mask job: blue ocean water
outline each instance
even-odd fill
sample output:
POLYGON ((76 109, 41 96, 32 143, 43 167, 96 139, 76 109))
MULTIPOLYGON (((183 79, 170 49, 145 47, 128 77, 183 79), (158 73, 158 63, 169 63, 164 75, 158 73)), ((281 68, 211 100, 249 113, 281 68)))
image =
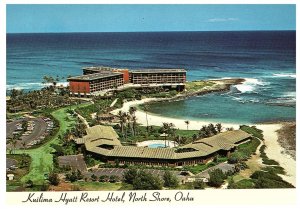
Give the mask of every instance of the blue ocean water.
MULTIPOLYGON (((241 77, 247 79, 246 83, 232 87, 231 92, 205 95, 200 97, 193 97, 186 100, 166 103, 162 105, 150 105, 150 111, 167 116, 182 118, 215 120, 216 122, 229 121, 237 121, 245 123, 278 120, 295 120, 296 88, 296 31, 245 31, 243 32, 164 32, 142 33, 83 33, 19 34, 7 34, 7 90, 14 88, 29 90, 42 88, 42 76, 47 75, 66 77, 70 75, 80 75, 82 67, 86 66, 99 65, 137 69, 144 68, 184 68, 188 70, 187 79, 192 80, 241 77)), ((61 82, 65 82, 64 78, 61 82)))

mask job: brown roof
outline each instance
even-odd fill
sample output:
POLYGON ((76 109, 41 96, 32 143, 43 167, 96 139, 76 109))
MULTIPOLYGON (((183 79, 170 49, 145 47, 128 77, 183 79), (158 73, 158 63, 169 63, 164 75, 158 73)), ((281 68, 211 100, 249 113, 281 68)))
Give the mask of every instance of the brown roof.
POLYGON ((85 67, 81 68, 84 70, 88 70, 96 72, 102 71, 106 71, 121 70, 127 70, 122 68, 117 68, 105 66, 91 66, 89 67, 85 67))
POLYGON ((221 150, 229 150, 235 147, 237 143, 242 141, 252 136, 251 135, 241 130, 233 131, 228 131, 211 137, 198 140, 194 142, 178 148, 152 148, 144 147, 126 146, 122 146, 119 140, 117 135, 111 126, 105 126, 98 125, 87 129, 87 136, 83 137, 84 140, 77 139, 76 143, 85 143, 86 149, 91 152, 97 153, 101 155, 117 157, 140 158, 165 159, 179 159, 192 158, 206 156, 221 150), (111 149, 106 149, 100 146, 102 145, 110 145, 114 147, 111 149), (189 151, 185 151, 179 152, 175 150, 179 149, 183 149, 185 148, 189 148, 189 151))
POLYGON ((117 134, 111 126, 107 126, 97 125, 96 126, 90 127, 86 129, 87 135, 81 138, 74 139, 76 140, 74 141, 78 144, 90 143, 91 145, 93 144, 97 144, 102 143, 102 144, 106 142, 109 144, 114 145, 121 145, 120 141, 118 140, 119 136, 117 134))
POLYGON ((87 170, 87 167, 85 163, 84 158, 82 154, 78 154, 80 155, 75 155, 59 156, 58 159, 58 163, 60 167, 66 166, 70 166, 72 170, 79 170, 83 172, 87 170))
POLYGON ((74 81, 72 80, 78 81, 76 80, 81 81, 90 81, 99 79, 104 78, 112 77, 120 75, 124 75, 121 73, 109 71, 102 71, 104 72, 95 73, 86 75, 82 75, 68 78, 67 80, 70 81, 74 81))
POLYGON ((140 70, 135 70, 129 71, 134 74, 135 73, 173 73, 186 72, 186 70, 184 69, 138 69, 140 70))

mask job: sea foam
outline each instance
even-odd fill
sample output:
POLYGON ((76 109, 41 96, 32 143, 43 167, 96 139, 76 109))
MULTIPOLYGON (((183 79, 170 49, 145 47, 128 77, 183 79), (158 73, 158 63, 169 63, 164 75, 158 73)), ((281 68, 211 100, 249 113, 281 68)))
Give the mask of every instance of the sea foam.
POLYGON ((286 73, 279 73, 277 74, 273 74, 273 77, 281 77, 282 78, 283 77, 296 78, 296 74, 286 73))
MULTIPOLYGON (((25 90, 40 89, 47 86, 51 85, 52 84, 35 83, 30 82, 28 83, 19 83, 11 85, 10 84, 6 85, 6 89, 9 90, 15 89, 18 90, 25 90)), ((55 85, 58 86, 64 86, 64 87, 68 86, 68 82, 59 82, 55 85)))
POLYGON ((253 78, 247 78, 244 80, 246 81, 241 84, 235 85, 236 89, 242 93, 245 93, 254 92, 258 85, 259 86, 263 86, 267 84, 266 82, 263 82, 257 79, 253 78))

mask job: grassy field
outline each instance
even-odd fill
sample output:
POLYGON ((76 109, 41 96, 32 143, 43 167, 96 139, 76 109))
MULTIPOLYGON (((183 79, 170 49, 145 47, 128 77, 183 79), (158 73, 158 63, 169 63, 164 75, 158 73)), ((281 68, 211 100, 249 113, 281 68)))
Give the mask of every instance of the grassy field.
POLYGON ((227 161, 228 158, 227 157, 223 157, 219 156, 216 161, 217 162, 212 162, 205 164, 200 164, 193 166, 185 166, 184 165, 183 170, 187 170, 193 173, 193 174, 197 174, 211 167, 223 162, 227 161))
POLYGON ((121 187, 122 189, 122 183, 117 182, 119 183, 100 182, 75 182, 74 181, 73 186, 76 186, 80 188, 80 190, 85 191, 115 191, 120 189, 121 187))
MULTIPOLYGON (((74 109, 78 106, 70 106, 72 107, 67 107, 59 109, 51 113, 53 117, 59 121, 60 128, 57 134, 53 138, 43 145, 38 148, 29 150, 16 150, 16 154, 20 154, 25 153, 30 156, 32 161, 30 167, 30 172, 21 179, 22 182, 26 182, 28 180, 32 180, 36 184, 42 184, 44 181, 44 174, 48 174, 53 168, 53 157, 51 153, 55 150, 51 146, 51 144, 58 144, 58 135, 62 135, 65 131, 74 125, 75 118, 74 118, 67 114, 65 110, 70 108, 74 109)), ((82 106, 88 104, 83 104, 82 106)))
POLYGON ((192 82, 186 82, 186 87, 185 87, 188 93, 191 93, 196 92, 204 88, 204 87, 213 86, 214 84, 214 82, 208 81, 194 81, 192 82))
MULTIPOLYGON (((138 126, 138 135, 133 137, 134 136, 128 136, 127 141, 138 142, 146 141, 147 140, 165 140, 165 138, 160 136, 161 133, 158 131, 162 128, 158 126, 149 126, 149 135, 147 132, 147 127, 143 126, 138 126)), ((194 134, 198 135, 197 134, 200 132, 196 130, 180 130, 176 129, 175 131, 175 135, 178 136, 189 138, 188 142, 190 142, 194 134)), ((173 141, 175 137, 169 136, 166 139, 169 140, 173 141)), ((122 136, 120 130, 115 130, 118 132, 119 136, 122 136)))

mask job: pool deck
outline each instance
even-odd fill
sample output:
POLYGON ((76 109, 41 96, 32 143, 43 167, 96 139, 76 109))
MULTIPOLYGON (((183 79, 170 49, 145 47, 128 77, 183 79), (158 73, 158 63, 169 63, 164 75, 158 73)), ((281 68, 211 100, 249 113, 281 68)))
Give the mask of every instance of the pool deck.
MULTIPOLYGON (((149 147, 149 145, 158 145, 158 144, 160 145, 161 144, 164 148, 165 144, 165 140, 147 140, 149 141, 138 142, 137 145, 139 147, 149 147)), ((174 147, 178 146, 178 144, 176 142, 168 140, 166 140, 166 143, 167 147, 173 148, 174 147)), ((151 147, 154 148, 156 147, 151 147)))

